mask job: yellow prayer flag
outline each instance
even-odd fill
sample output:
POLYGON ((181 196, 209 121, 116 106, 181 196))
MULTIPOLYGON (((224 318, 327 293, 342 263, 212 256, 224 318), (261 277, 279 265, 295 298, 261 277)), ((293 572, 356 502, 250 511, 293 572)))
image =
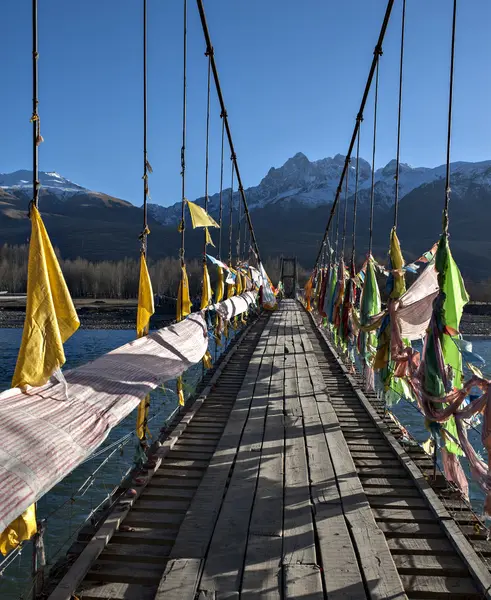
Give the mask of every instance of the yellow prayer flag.
POLYGON ((208 227, 206 227, 205 230, 205 240, 207 245, 212 245, 210 246, 215 247, 215 244, 214 244, 210 234, 209 231, 208 227))
POLYGON ((231 298, 234 296, 235 292, 235 288, 234 284, 227 284, 227 299, 231 298))
POLYGON ((177 321, 181 321, 183 319, 191 313, 191 303, 189 293, 189 286, 187 273, 185 264, 181 269, 182 271, 181 276, 181 280, 179 286, 178 296, 177 301, 177 321))
POLYGON ((236 277, 236 295, 240 295, 242 292, 242 281, 240 273, 241 272, 237 272, 236 277))
POLYGON ((193 228, 200 227, 215 227, 219 228, 218 224, 205 210, 198 205, 188 200, 186 200, 190 213, 193 228))
POLYGON ((36 507, 34 503, 12 522, 0 535, 0 551, 4 556, 14 549, 23 541, 28 540, 37 532, 36 513, 36 507))
POLYGON ((201 302, 201 307, 200 305, 201 310, 208 308, 209 305, 212 299, 212 293, 210 279, 206 263, 203 263, 203 280, 201 302))
POLYGON ((32 204, 30 215, 32 228, 29 248, 26 315, 21 345, 11 387, 38 386, 44 385, 55 371, 66 362, 63 344, 78 328, 80 323, 57 259, 38 209, 32 204))
POLYGON ((220 302, 223 298, 224 294, 224 274, 223 269, 222 267, 218 267, 218 277, 216 291, 216 303, 220 302))
POLYGON ((391 230, 390 239, 390 244, 389 255, 391 263, 391 267, 393 276, 393 288, 389 297, 399 299, 406 290, 404 273, 403 269, 404 265, 404 261, 401 250, 400 244, 395 227, 391 230))
POLYGON ((155 313, 152 285, 148 270, 144 253, 142 251, 140 261, 140 267, 139 290, 137 316, 137 336, 141 337, 148 334, 150 318, 155 313))
POLYGON ((178 402, 180 406, 184 406, 185 404, 182 376, 179 376, 176 381, 176 386, 178 397, 178 402))
POLYGON ((137 410, 136 429, 137 435, 140 440, 145 439, 149 433, 148 427, 147 425, 149 408, 150 406, 150 395, 147 395, 140 403, 137 410))
POLYGON ((203 363, 205 368, 207 369, 211 369, 213 365, 212 360, 211 354, 210 354, 209 350, 207 350, 203 358, 203 363))

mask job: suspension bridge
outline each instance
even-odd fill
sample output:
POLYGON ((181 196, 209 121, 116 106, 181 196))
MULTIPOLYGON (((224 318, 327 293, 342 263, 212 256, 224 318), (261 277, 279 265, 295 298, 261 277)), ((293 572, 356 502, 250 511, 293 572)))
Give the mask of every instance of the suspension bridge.
MULTIPOLYGON (((491 599, 491 546, 488 529, 469 501, 469 478, 460 461, 466 459, 472 479, 487 496, 491 490, 487 465, 468 441, 467 429, 479 426, 485 448, 489 448, 488 381, 474 363, 472 349, 458 331, 467 293, 449 247, 451 179, 450 163, 457 0, 453 0, 448 111, 446 183, 440 241, 407 266, 397 237, 406 0, 402 0, 394 218, 386 267, 372 257, 372 241, 379 82, 384 40, 395 1, 388 0, 337 190, 313 270, 304 288, 299 287, 296 258, 282 258, 280 280, 275 288, 264 269, 240 173, 203 1, 196 0, 206 46, 207 78, 205 206, 186 200, 187 0, 183 0, 183 98, 181 164, 182 198, 180 260, 181 271, 174 324, 150 333, 149 320, 154 311, 152 287, 147 267, 147 206, 151 168, 147 151, 147 0, 143 0, 143 213, 136 340, 75 369, 64 371, 63 343, 78 329, 78 318, 42 220, 38 160, 41 137, 38 91, 38 3, 32 0, 33 64, 33 197, 28 208, 32 224, 25 328, 11 390, 0 394, 0 462, 3 575, 26 547, 32 549, 32 575, 27 596, 51 600, 400 599, 491 599), (137 453, 134 464, 116 489, 91 517, 54 570, 47 567, 45 536, 50 521, 37 516, 36 502, 81 464, 98 453, 109 432, 136 409, 137 453), (368 95, 374 96, 371 198, 368 251, 362 262, 355 244, 361 131, 368 95), (208 212, 210 101, 213 84, 219 101, 221 122, 220 210, 217 222, 208 212), (196 227, 204 234, 201 309, 192 313, 184 242, 196 227), (157 440, 149 441, 151 393, 165 382, 172 382, 177 406, 157 440), (410 402, 428 428, 428 441, 419 444, 389 410, 394 397, 410 402), (201 363, 203 375, 195 393, 186 399, 184 379, 187 370, 201 363), (355 176, 352 245, 347 244, 348 178, 355 176), (227 208, 223 185, 226 142, 230 151, 231 191, 227 208), (25 442, 9 447, 13 432, 22 432, 25 442), (216 288, 212 290, 208 264, 217 269, 216 288), (386 278, 386 301, 382 304, 378 281, 386 278), (216 254, 211 253, 213 228, 218 228, 216 254), (407 289, 405 278, 408 271, 418 275, 407 289), (235 182, 240 203, 233 209, 235 182), (423 339, 421 353, 410 344, 423 339)), ((491 500, 486 496, 485 514, 491 514, 491 500)))

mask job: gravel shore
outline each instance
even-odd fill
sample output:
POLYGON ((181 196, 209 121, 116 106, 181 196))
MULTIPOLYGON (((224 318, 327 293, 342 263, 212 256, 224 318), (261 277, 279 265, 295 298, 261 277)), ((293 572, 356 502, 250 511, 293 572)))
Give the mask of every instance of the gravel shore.
MULTIPOLYGON (((119 330, 135 328, 136 318, 136 307, 127 308, 111 307, 111 309, 96 310, 92 308, 88 310, 84 308, 78 310, 82 329, 112 329, 119 330)), ((461 331, 463 335, 491 336, 491 315, 472 314, 464 313, 461 323, 461 331)), ((24 320, 24 310, 0 310, 0 328, 22 328, 24 320)), ((171 314, 155 314, 151 320, 151 329, 160 328, 171 322, 175 317, 171 314)))

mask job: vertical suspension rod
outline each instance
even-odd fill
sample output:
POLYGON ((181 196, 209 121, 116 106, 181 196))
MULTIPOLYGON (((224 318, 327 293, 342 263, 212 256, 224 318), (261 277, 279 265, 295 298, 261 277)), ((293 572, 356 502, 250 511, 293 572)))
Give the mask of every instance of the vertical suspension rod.
POLYGON ((338 186, 336 190, 335 198, 332 206, 324 234, 319 249, 315 264, 317 267, 321 255, 323 244, 327 238, 330 227, 342 190, 343 181, 346 175, 360 124, 360 117, 362 117, 375 72, 375 70, 379 55, 382 53, 382 46, 392 10, 394 4, 394 0, 388 0, 386 9, 378 40, 374 50, 374 54, 362 99, 355 124, 354 130, 351 139, 338 186))
POLYGON ((216 89, 223 117, 231 154, 239 191, 241 197, 244 210, 247 220, 253 245, 259 262, 261 262, 261 259, 253 226, 247 203, 245 192, 243 186, 231 132, 218 74, 212 45, 204 8, 203 0, 197 0, 198 8, 208 53, 210 53, 212 70, 216 89))

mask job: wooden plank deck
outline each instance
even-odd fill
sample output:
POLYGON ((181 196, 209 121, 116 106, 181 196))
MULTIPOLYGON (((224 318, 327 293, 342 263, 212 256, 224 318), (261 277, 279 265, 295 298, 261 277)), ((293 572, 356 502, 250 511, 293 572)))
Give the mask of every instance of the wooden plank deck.
MULTIPOLYGON (((399 428, 383 418, 383 404, 361 393, 359 385, 298 303, 287 300, 266 319, 243 365, 231 361, 212 392, 167 455, 124 522, 131 525, 131 531, 117 531, 74 594, 81 599, 224 600, 348 599, 461 598, 490 598, 491 579, 487 565, 475 551, 491 556, 491 544, 483 536, 474 536, 473 547, 423 476, 434 468, 425 455, 402 447, 399 428)), ((460 501, 454 500, 465 528, 472 529, 472 513, 463 514, 460 501)))

